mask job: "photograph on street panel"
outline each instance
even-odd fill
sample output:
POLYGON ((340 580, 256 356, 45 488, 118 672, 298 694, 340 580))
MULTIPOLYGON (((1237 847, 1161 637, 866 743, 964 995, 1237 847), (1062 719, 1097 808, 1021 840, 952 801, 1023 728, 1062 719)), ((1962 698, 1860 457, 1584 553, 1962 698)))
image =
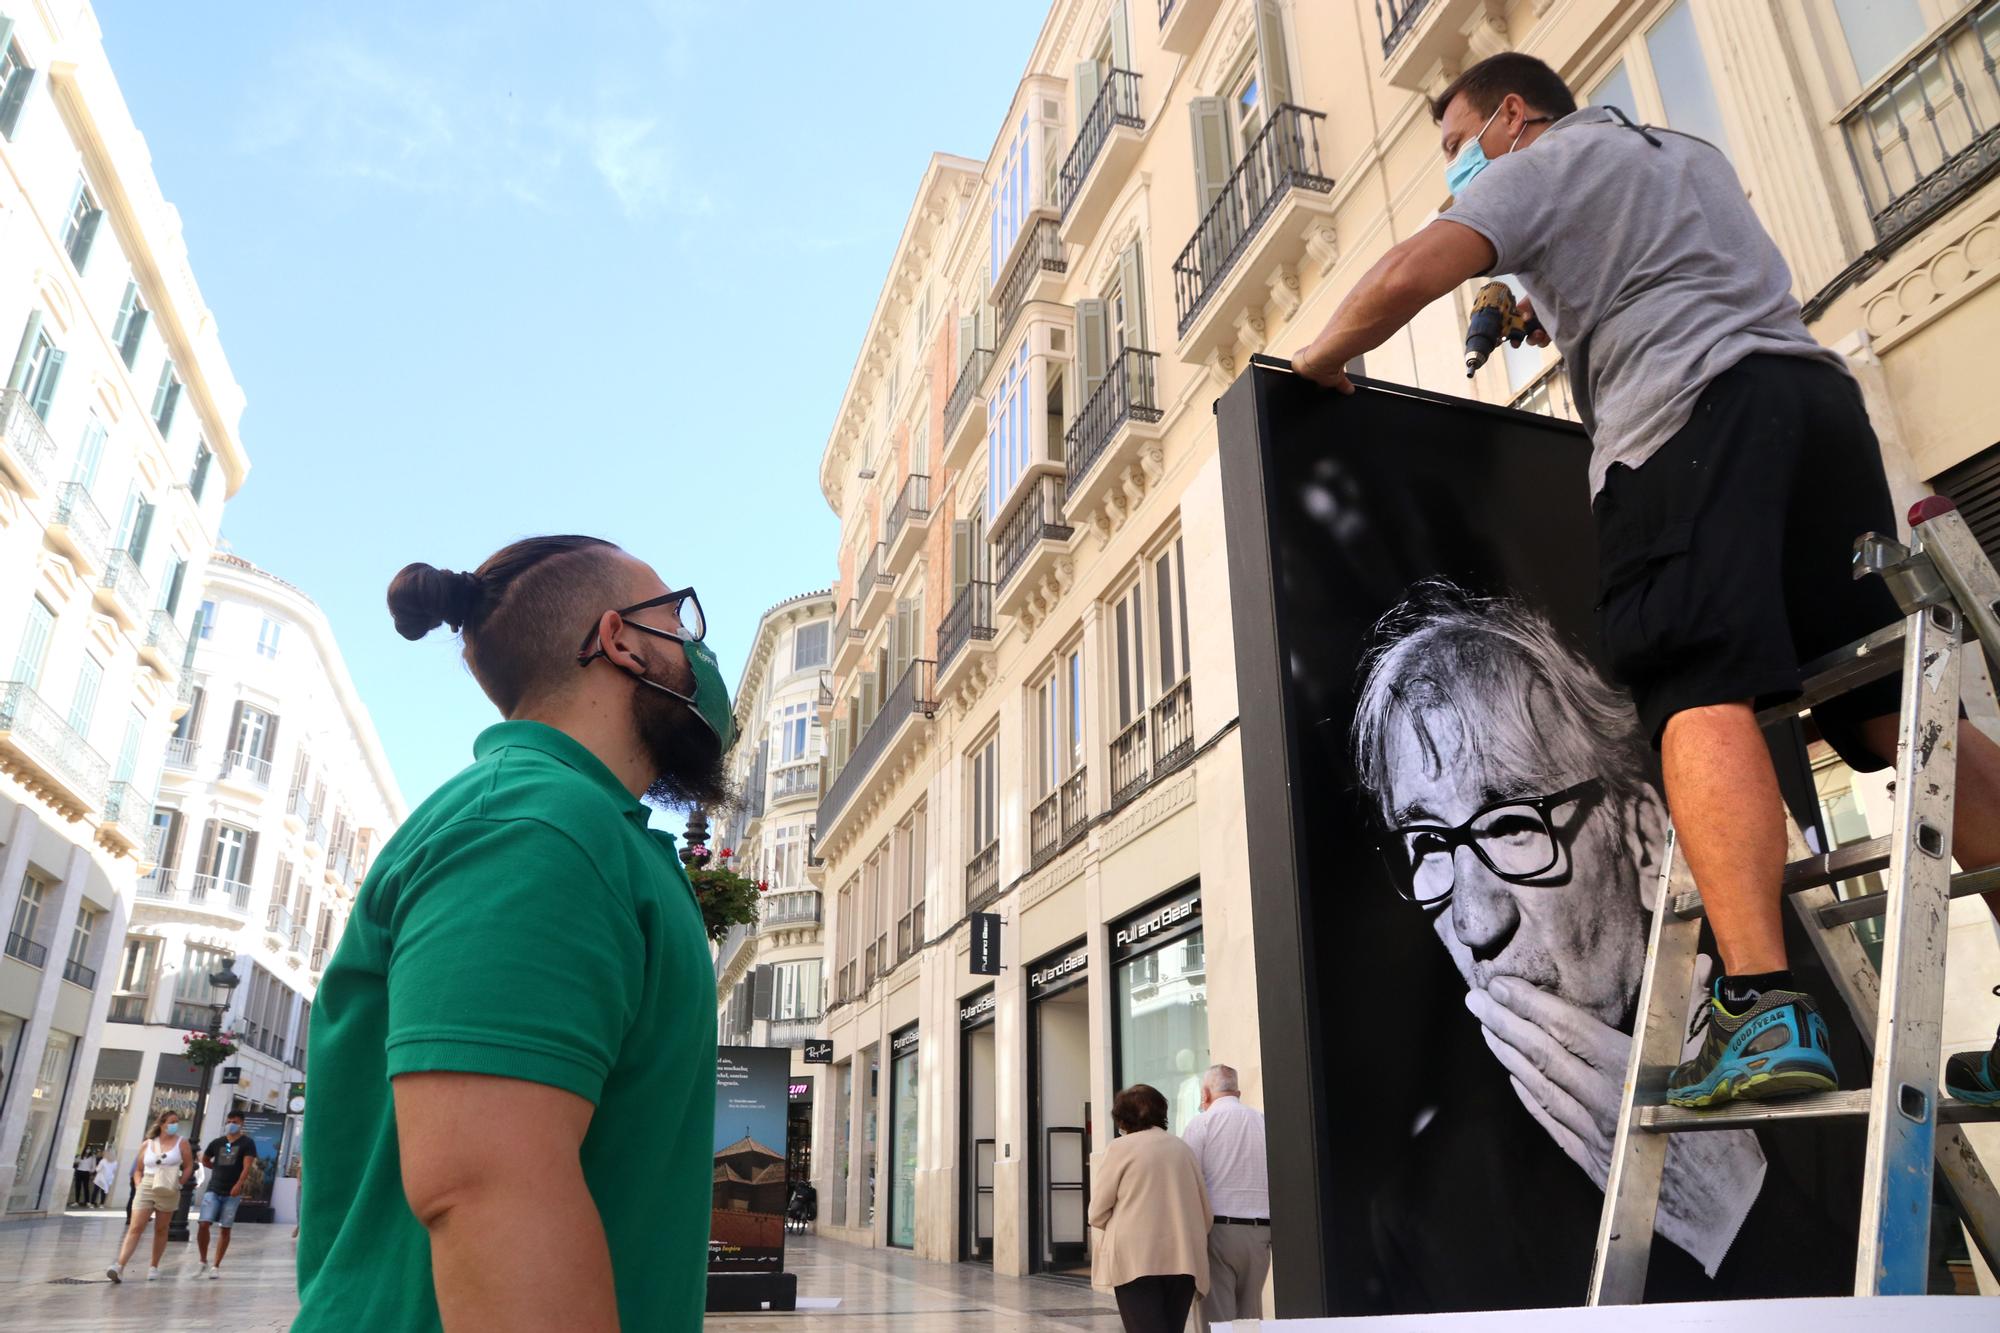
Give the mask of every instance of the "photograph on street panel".
MULTIPOLYGON (((1301 759, 1301 891, 1311 896, 1337 1175, 1326 1249, 1339 1312, 1522 1308, 1584 1302, 1667 825, 1654 752, 1626 695, 1605 678, 1592 614, 1598 593, 1583 435, 1549 420, 1368 387, 1349 399, 1284 376, 1268 398, 1275 591, 1301 759)), ((1847 1293, 1851 1289, 1861 1158, 1858 1129, 1795 1125, 1681 1136, 1671 1145, 1647 1286, 1649 1300, 1847 1293)), ((1869 1065, 1845 1011, 1827 1010, 1845 1086, 1864 1086, 1869 1065)), ((1800 979, 1817 986, 1811 944, 1786 920, 1800 979)), ((1715 965, 1705 938, 1697 994, 1715 965)))

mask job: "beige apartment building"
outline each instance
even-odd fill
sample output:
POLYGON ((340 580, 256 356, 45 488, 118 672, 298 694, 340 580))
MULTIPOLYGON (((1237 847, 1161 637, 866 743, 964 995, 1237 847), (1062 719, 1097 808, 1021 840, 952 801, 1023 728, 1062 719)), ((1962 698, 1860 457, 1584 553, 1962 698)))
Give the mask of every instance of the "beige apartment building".
MULTIPOLYGON (((1252 1105, 1263 1093, 1242 798, 1238 697, 1212 403, 1258 351, 1287 356, 1311 338, 1361 272, 1449 205, 1427 96, 1476 59, 1509 48, 1545 58, 1586 98, 1711 139, 1727 153, 1787 259, 1818 338, 1844 352, 1865 387, 1899 491, 1957 490, 1991 546, 2000 534, 2000 403, 1979 367, 2000 324, 2000 0, 1759 0, 1062 0, 1046 17, 984 161, 937 154, 925 168, 824 451, 820 487, 842 523, 815 875, 828 893, 830 1068, 814 1112, 821 1228, 831 1235, 1019 1272, 1083 1270, 1089 1154, 1109 1141, 1112 1091, 1142 1080, 1166 1092, 1179 1130, 1211 1060, 1237 1065, 1252 1105), (971 973, 969 915, 999 915, 1001 972, 971 973)), ((1551 352, 1510 351, 1467 382, 1461 358, 1468 291, 1440 302, 1365 362, 1368 376, 1548 412, 1567 411, 1567 386, 1551 352)), ((1989 1042, 1991 1002, 1947 1028, 1954 1048, 1989 1042)))

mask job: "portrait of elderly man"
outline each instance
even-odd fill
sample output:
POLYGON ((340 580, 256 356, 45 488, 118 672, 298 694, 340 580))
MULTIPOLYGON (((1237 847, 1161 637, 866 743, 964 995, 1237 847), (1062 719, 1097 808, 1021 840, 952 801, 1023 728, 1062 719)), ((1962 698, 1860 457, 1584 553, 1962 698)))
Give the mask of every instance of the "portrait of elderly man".
MULTIPOLYGON (((1606 1177, 1666 834, 1666 818, 1634 707, 1538 610, 1518 600, 1475 597, 1445 582, 1425 581, 1378 623, 1349 736, 1356 774, 1381 819, 1385 873, 1395 891, 1425 919, 1466 985, 1465 1003, 1528 1124, 1504 1104, 1436 1108, 1415 1130, 1414 1168, 1375 1202, 1373 1225, 1395 1308, 1484 1308, 1581 1301, 1606 1177), (1494 1198, 1490 1209, 1467 1196, 1468 1173, 1494 1198)), ((1779 1190, 1760 1208, 1772 1162, 1755 1131, 1731 1130, 1675 1137, 1670 1147, 1655 1242, 1653 1298, 1814 1292, 1824 1279, 1797 1266, 1801 1236, 1821 1237, 1830 1221, 1813 1199, 1779 1190)))

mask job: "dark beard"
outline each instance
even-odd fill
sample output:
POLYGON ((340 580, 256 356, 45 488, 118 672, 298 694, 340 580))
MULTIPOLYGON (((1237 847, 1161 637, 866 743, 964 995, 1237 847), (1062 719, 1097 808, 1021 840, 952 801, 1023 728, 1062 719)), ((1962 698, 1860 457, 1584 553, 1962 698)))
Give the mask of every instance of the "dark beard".
POLYGON ((732 802, 734 795, 726 776, 720 740, 689 704, 649 685, 634 683, 634 724, 656 774, 641 799, 661 809, 715 808, 732 802))

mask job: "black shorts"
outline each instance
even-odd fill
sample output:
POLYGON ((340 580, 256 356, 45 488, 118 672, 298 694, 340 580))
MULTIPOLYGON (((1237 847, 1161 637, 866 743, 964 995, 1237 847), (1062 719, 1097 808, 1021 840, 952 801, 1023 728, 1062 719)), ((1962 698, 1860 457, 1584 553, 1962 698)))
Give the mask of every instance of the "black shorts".
MULTIPOLYGON (((1600 563, 1599 630, 1609 667, 1635 699, 1642 725, 1656 748, 1668 718, 1686 709, 1747 699, 1762 707, 1798 696, 1803 664, 1900 619, 1901 610, 1879 577, 1852 578, 1854 540, 1868 530, 1894 535, 1898 528, 1879 450, 1856 382, 1830 365, 1798 357, 1761 354, 1744 359, 1708 384, 1683 427, 1637 469, 1614 463, 1594 504, 1600 563)), ((1813 710, 1820 732, 1852 767, 1867 772, 1887 766, 1861 744, 1858 723, 1898 711, 1899 683, 1892 676, 1813 710)))

